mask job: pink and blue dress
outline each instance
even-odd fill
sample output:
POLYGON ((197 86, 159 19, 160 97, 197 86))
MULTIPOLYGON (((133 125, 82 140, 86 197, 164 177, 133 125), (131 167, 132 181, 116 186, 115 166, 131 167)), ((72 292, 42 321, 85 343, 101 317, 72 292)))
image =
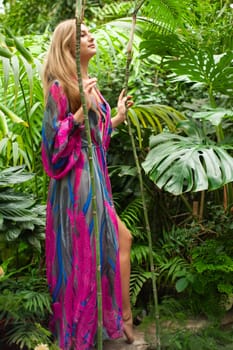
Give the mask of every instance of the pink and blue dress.
MULTIPOLYGON (((96 270, 96 257, 93 214, 92 209, 92 191, 88 155, 88 146, 86 137, 85 126, 75 123, 73 114, 69 112, 69 102, 58 81, 54 81, 51 86, 44 115, 42 134, 42 159, 44 168, 50 179, 47 204, 46 235, 46 263, 48 284, 52 299, 52 309, 51 328, 61 350, 88 350, 92 348, 97 331, 97 293, 96 270)), ((106 153, 109 145, 112 128, 111 126, 110 107, 100 94, 102 102, 99 109, 100 113, 89 109, 89 120, 91 132, 94 172, 97 202, 98 230, 100 241, 102 296, 102 310, 104 331, 109 338, 118 338, 122 336, 122 320, 118 233, 117 219, 112 197, 111 189, 106 160, 106 153)))

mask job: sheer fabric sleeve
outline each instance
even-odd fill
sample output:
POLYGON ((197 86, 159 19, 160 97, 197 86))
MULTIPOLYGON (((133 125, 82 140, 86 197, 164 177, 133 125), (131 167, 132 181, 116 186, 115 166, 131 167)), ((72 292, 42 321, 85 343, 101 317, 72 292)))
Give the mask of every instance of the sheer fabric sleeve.
POLYGON ((78 160, 81 152, 81 138, 80 133, 82 126, 76 123, 75 122, 73 114, 68 112, 68 100, 61 86, 58 81, 55 81, 50 88, 45 110, 42 128, 42 163, 47 174, 51 177, 57 179, 64 177, 70 170, 78 160))

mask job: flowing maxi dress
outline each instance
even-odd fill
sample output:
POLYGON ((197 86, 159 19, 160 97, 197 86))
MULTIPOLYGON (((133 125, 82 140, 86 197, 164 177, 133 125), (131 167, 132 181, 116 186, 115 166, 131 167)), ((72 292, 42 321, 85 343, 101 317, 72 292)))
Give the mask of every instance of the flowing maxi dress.
MULTIPOLYGON (((55 80, 51 86, 45 109, 42 131, 42 160, 44 168, 50 179, 47 203, 46 232, 46 264, 48 285, 52 298, 52 307, 51 328, 61 350, 90 350, 93 344, 97 330, 97 293, 94 227, 91 201, 92 193, 85 126, 75 123, 73 114, 69 112, 69 105, 68 100, 59 82, 55 80)), ((114 339, 122 336, 122 321, 120 273, 117 218, 113 203, 110 183, 106 161, 106 151, 108 147, 112 130, 111 126, 110 107, 100 94, 103 103, 100 106, 101 114, 89 109, 89 118, 92 142, 95 181, 96 185, 97 209, 100 243, 101 271, 103 314, 103 326, 107 337, 114 339)))

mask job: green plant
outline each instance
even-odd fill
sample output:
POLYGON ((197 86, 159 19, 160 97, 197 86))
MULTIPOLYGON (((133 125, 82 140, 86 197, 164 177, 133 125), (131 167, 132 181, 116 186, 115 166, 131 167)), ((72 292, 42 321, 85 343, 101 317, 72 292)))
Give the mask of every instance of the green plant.
POLYGON ((194 192, 206 190, 214 190, 219 188, 228 183, 233 181, 233 161, 231 155, 226 151, 232 146, 221 144, 217 144, 206 135, 204 128, 192 120, 178 123, 177 130, 182 130, 187 136, 164 132, 158 135, 151 136, 150 141, 150 147, 151 149, 142 165, 145 171, 156 184, 159 188, 163 188, 167 191, 176 195, 186 192, 194 192))
MULTIPOLYGON (((11 31, 7 28, 3 29, 1 26, 0 35, 0 48, 8 51, 9 55, 7 56, 0 51, 0 68, 2 84, 0 86, 1 97, 0 98, 0 113, 1 117, 0 130, 0 144, 1 156, 0 163, 2 167, 22 165, 26 165, 28 170, 35 173, 31 186, 31 190, 39 197, 39 191, 38 178, 42 173, 42 167, 38 160, 40 153, 41 127, 41 116, 43 113, 43 95, 39 76, 40 64, 38 57, 34 58, 31 50, 29 51, 25 45, 25 41, 13 35, 11 31)), ((33 48, 35 45, 29 45, 33 48)), ((28 45, 30 44, 28 39, 28 45)))
POLYGON ((114 3, 110 1, 109 0, 107 4, 107 1, 102 1, 92 0, 90 9, 87 8, 87 15, 91 12, 91 17, 90 26, 92 23, 92 21, 97 22, 100 26, 100 24, 112 21, 116 19, 117 21, 122 17, 126 17, 132 8, 134 2, 132 1, 115 1, 114 3), (100 6, 94 6, 94 2, 95 3, 100 6))
MULTIPOLYGON (((136 266, 131 269, 130 286, 130 292, 131 302, 133 306, 135 306, 137 302, 138 300, 139 302, 139 296, 143 289, 143 288, 148 281, 150 282, 150 286, 151 284, 151 272, 145 270, 145 269, 138 266, 137 268, 136 266)), ((147 250, 147 254, 148 256, 148 252, 147 250)))
MULTIPOLYGON (((194 39, 190 45, 190 35, 185 31, 170 34, 162 36, 157 30, 151 30, 147 39, 141 42, 140 46, 144 57, 153 54, 161 55, 162 59, 160 68, 170 73, 168 77, 171 83, 183 83, 184 89, 191 86, 193 91, 202 88, 202 95, 206 94, 207 98, 201 101, 201 113, 186 112, 186 114, 199 120, 197 124, 192 119, 178 124, 173 136, 169 133, 164 133, 151 137, 150 145, 152 149, 142 165, 146 172, 159 188, 163 188, 167 191, 176 195, 185 192, 219 188, 232 181, 232 170, 228 171, 228 164, 232 164, 231 156, 222 149, 228 150, 232 148, 231 139, 226 142, 227 136, 226 125, 226 117, 232 116, 232 110, 223 107, 229 103, 232 90, 233 69, 231 64, 232 60, 232 52, 227 49, 224 52, 221 48, 217 51, 212 47, 205 48, 199 47, 194 39), (204 116, 208 115, 208 120, 215 131, 209 134, 210 127, 202 121, 204 116), (189 138, 177 135, 181 129, 189 138), (156 37, 157 45, 149 45, 156 37), (167 45, 173 35, 172 45, 167 45), (218 149, 214 143, 217 139, 218 149), (211 167, 211 174, 207 171, 211 167)), ((228 186, 228 198, 232 197, 230 186, 228 186)), ((222 13, 227 9, 223 8, 222 13)))
POLYGON ((40 1, 40 3, 34 0, 27 1, 14 1, 16 2, 8 1, 3 1, 9 5, 5 7, 6 12, 2 19, 2 23, 3 23, 14 31, 17 35, 24 35, 30 33, 39 32, 43 32, 46 27, 48 22, 50 19, 50 15, 54 8, 54 5, 52 6, 45 0, 40 1))
POLYGON ((1 269, 0 286, 0 309, 1 327, 0 327, 2 346, 7 342, 11 344, 16 344, 21 348, 33 349, 39 343, 51 343, 51 333, 47 330, 48 326, 48 318, 51 311, 50 306, 50 298, 44 273, 42 255, 44 239, 45 215, 45 210, 44 206, 37 204, 31 195, 17 191, 17 187, 33 178, 33 174, 26 173, 24 167, 11 167, 0 171, 0 245, 1 249, 0 260, 1 269))
POLYGON ((190 55, 186 52, 181 54, 178 60, 174 60, 173 58, 167 59, 164 66, 175 74, 169 77, 174 81, 184 81, 187 83, 196 83, 192 88, 199 88, 203 86, 207 89, 209 95, 210 103, 213 108, 216 107, 216 98, 213 93, 221 93, 227 95, 231 95, 233 90, 232 86, 233 80, 233 68, 231 64, 233 56, 232 52, 227 51, 217 55, 210 48, 207 50, 201 49, 194 53, 192 49, 190 55))
POLYGON ((0 278, 0 311, 1 325, 0 329, 1 337, 1 347, 4 347, 4 344, 13 344, 18 345, 20 349, 26 348, 29 349, 34 349, 35 346, 40 343, 52 344, 52 338, 51 334, 48 330, 48 317, 51 312, 50 303, 50 297, 47 288, 47 286, 43 270, 42 274, 32 266, 29 268, 30 272, 22 274, 21 270, 15 271, 13 276, 9 270, 9 274, 6 274, 0 278))
POLYGON ((1 261, 6 261, 17 268, 28 264, 34 259, 38 258, 41 252, 41 244, 44 240, 45 214, 45 206, 36 203, 35 199, 31 195, 20 193, 12 188, 12 183, 15 187, 23 182, 24 182, 32 179, 33 175, 24 172, 24 167, 11 167, 0 172, 0 240, 1 252, 0 257, 1 261))
POLYGON ((195 247, 192 251, 192 260, 193 280, 191 283, 192 295, 194 291, 198 295, 202 305, 202 312, 208 315, 213 315, 218 317, 224 313, 225 306, 227 301, 233 292, 232 276, 233 266, 233 261, 232 256, 228 255, 225 248, 225 242, 219 239, 208 239, 199 246, 195 247), (208 289, 209 296, 208 299, 206 293, 208 289))
POLYGON ((232 255, 233 247, 231 243, 232 227, 232 221, 231 214, 224 212, 221 206, 207 206, 208 216, 201 224, 194 221, 190 224, 180 227, 174 226, 170 232, 163 232, 163 237, 160 238, 155 247, 155 258, 158 274, 158 284, 160 290, 166 290, 167 295, 176 297, 182 307, 185 307, 187 312, 196 315, 203 314, 210 319, 217 320, 225 313, 226 308, 231 298, 233 290, 232 279, 232 255))
POLYGON ((232 348, 233 335, 232 330, 224 330, 220 329, 213 325, 211 325, 203 329, 197 330, 193 330, 183 329, 183 327, 177 327, 179 328, 169 332, 170 331, 165 330, 162 336, 163 343, 164 345, 163 349, 170 350, 217 350, 231 350, 232 348))

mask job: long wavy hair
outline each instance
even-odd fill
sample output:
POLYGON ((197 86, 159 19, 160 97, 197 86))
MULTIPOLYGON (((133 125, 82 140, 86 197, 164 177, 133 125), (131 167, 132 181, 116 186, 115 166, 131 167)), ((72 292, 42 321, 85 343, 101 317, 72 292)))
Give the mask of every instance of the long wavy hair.
POLYGON ((79 108, 81 104, 80 99, 80 95, 77 81, 76 58, 76 54, 75 50, 76 44, 76 24, 75 19, 70 19, 62 22, 55 28, 47 54, 44 63, 42 77, 44 92, 45 101, 47 100, 49 89, 51 85, 54 80, 58 80, 68 98, 70 110, 73 114, 79 108))

